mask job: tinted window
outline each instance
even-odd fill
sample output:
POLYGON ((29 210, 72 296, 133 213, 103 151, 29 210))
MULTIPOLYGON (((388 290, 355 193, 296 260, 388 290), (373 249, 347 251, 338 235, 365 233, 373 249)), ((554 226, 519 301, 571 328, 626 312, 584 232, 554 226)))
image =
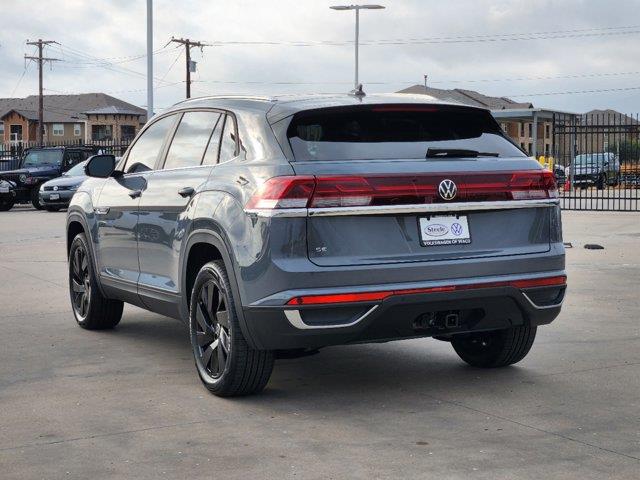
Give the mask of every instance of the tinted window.
POLYGON ((428 149, 464 149, 487 153, 495 153, 501 156, 523 156, 522 152, 504 137, 499 126, 487 111, 460 107, 447 107, 412 105, 381 105, 375 106, 329 108, 300 112, 294 116, 287 130, 287 135, 296 159, 304 161, 317 160, 343 160, 409 158, 425 158, 428 149))
POLYGON ((220 117, 220 114, 215 112, 189 112, 184 114, 177 129, 168 152, 164 167, 166 169, 200 165, 211 134, 216 124, 220 117))
POLYGON ((213 133, 210 138, 205 155, 204 159, 203 164, 208 165, 213 165, 218 163, 218 156, 220 147, 220 143, 222 130, 224 125, 225 115, 221 115, 217 123, 213 133))
POLYGON ((60 165, 63 157, 63 153, 62 150, 31 150, 26 154, 22 167, 35 167, 45 165, 60 165))
POLYGON ((132 147, 127 158, 125 168, 125 173, 138 172, 153 169, 165 139, 167 133, 175 121, 175 115, 170 115, 159 120, 149 127, 137 140, 132 147))
POLYGON ((235 124, 231 116, 227 114, 222 136, 219 157, 219 163, 232 159, 236 154, 236 139, 235 124))

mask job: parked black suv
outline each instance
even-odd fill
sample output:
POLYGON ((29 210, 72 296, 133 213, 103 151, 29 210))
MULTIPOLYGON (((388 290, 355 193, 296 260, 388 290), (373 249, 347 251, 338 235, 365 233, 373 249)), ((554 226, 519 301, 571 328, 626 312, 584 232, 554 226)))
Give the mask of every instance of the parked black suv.
POLYGON ((54 147, 31 148, 26 151, 18 169, 0 172, 0 180, 4 180, 6 186, 10 188, 11 193, 2 200, 3 210, 8 210, 16 203, 27 203, 31 202, 36 209, 42 209, 39 193, 40 185, 44 182, 60 176, 69 169, 97 152, 97 147, 67 147, 54 147))

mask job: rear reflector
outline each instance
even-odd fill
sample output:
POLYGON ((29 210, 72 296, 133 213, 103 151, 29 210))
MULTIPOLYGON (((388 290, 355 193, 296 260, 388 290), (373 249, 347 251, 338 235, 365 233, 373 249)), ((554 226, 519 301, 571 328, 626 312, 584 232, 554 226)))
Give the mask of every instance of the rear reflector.
POLYGON ((485 288, 514 287, 520 289, 555 286, 562 286, 566 285, 566 276, 549 277, 499 282, 491 282, 431 287, 412 289, 390 290, 373 292, 351 293, 300 296, 290 299, 286 305, 314 305, 348 303, 361 302, 380 302, 392 296, 418 294, 450 292, 485 288))
POLYGON ((452 180, 456 184, 457 190, 456 196, 450 201, 460 202, 501 201, 557 198, 558 194, 554 176, 552 172, 544 170, 480 173, 449 173, 406 175, 385 175, 295 176, 271 177, 258 189, 246 205, 248 209, 320 208, 389 205, 407 205, 445 202, 438 193, 439 183, 446 179, 452 180))

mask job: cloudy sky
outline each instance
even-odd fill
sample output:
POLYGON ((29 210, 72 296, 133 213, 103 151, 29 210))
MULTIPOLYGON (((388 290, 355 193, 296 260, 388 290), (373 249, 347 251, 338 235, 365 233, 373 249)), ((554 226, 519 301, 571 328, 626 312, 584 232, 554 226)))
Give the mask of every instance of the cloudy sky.
MULTIPOLYGON (((596 108, 612 108, 626 112, 640 112, 640 0, 379 0, 387 9, 361 13, 361 49, 360 78, 367 92, 389 92, 423 82, 423 75, 428 73, 430 86, 441 88, 464 88, 532 103, 536 106, 581 112, 596 108)), ((329 10, 337 1, 317 0, 154 0, 155 100, 156 110, 184 99, 184 53, 174 44, 165 46, 171 36, 185 37, 213 44, 202 51, 193 49, 193 57, 198 63, 198 72, 194 74, 193 95, 232 93, 262 94, 348 91, 353 85, 353 13, 329 10)), ((45 69, 45 93, 107 92, 138 105, 145 106, 146 0, 2 0, 0 40, 0 97, 22 96, 37 93, 37 71, 33 63, 25 65, 23 54, 34 54, 34 47, 26 45, 26 40, 41 38, 60 42, 45 49, 46 56, 62 60, 45 69)))

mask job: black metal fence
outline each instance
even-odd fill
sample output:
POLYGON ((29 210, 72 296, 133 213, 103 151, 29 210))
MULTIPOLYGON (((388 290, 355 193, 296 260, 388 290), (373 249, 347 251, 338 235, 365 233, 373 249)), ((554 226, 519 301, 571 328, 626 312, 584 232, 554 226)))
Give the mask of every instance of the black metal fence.
POLYGON ((553 121, 553 146, 555 170, 560 189, 561 204, 563 209, 577 210, 640 211, 640 122, 638 114, 627 115, 611 111, 584 115, 556 114, 553 121))
MULTIPOLYGON (((0 171, 4 171, 19 168, 20 160, 28 149, 41 146, 36 142, 16 142, 8 144, 0 144, 0 171)), ((104 140, 100 141, 94 141, 87 143, 80 141, 45 142, 42 146, 47 147, 57 147, 61 146, 68 147, 79 147, 83 146, 96 148, 104 153, 108 153, 117 156, 122 156, 131 142, 131 140, 123 141, 104 140)))

